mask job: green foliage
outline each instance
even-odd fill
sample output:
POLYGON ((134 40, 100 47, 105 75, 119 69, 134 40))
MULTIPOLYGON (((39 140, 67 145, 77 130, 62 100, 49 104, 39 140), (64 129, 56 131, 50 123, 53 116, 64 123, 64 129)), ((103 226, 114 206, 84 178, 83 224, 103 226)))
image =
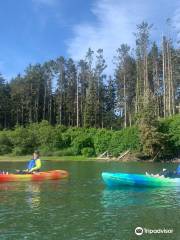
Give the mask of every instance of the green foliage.
POLYGON ((76 156, 77 155, 76 151, 73 147, 69 147, 69 148, 62 149, 54 152, 53 155, 56 156, 76 156))
POLYGON ((17 146, 13 148, 12 154, 15 156, 20 156, 24 155, 28 153, 28 150, 23 147, 22 147, 17 146))
POLYGON ((160 131, 167 135, 168 137, 168 142, 166 146, 166 148, 165 155, 170 156, 178 156, 180 152, 180 115, 174 115, 176 116, 165 118, 167 119, 162 119, 160 122, 160 131))
POLYGON ((116 131, 112 133, 112 137, 110 141, 108 150, 112 155, 117 157, 123 152, 127 150, 139 150, 140 148, 139 132, 137 128, 138 127, 130 127, 132 128, 127 128, 120 131, 116 131))
POLYGON ((50 148, 47 146, 41 146, 39 149, 39 150, 41 154, 41 156, 53 156, 53 153, 54 149, 50 148))
POLYGON ((71 135, 70 134, 65 132, 65 133, 62 134, 62 143, 61 148, 65 148, 70 147, 71 143, 71 135))
POLYGON ((56 124, 56 129, 57 131, 62 133, 66 131, 67 129, 67 127, 63 125, 58 124, 57 126, 56 124))
POLYGON ((164 152, 166 148, 165 148, 167 140, 167 135, 160 132, 156 128, 152 126, 147 126, 147 125, 143 127, 141 125, 141 142, 143 146, 143 150, 144 154, 145 154, 149 157, 156 157, 156 155, 162 155, 164 152))
POLYGON ((176 115, 176 116, 169 118, 168 118, 162 122, 163 128, 169 135, 170 133, 171 139, 174 143, 176 147, 180 147, 180 115, 176 115))
POLYGON ((121 130, 115 131, 103 129, 87 128, 77 128, 73 127, 69 128, 65 128, 59 125, 55 126, 51 126, 46 120, 40 123, 33 123, 25 127, 16 126, 14 130, 4 131, 0 131, 0 155, 11 153, 14 155, 18 155, 31 154, 34 149, 39 148, 41 155, 52 156, 71 156, 82 155, 86 157, 89 157, 102 154, 103 152, 107 151, 114 156, 118 156, 125 151, 128 150, 139 153, 140 152, 143 157, 155 157, 158 152, 158 158, 162 158, 166 159, 179 154, 180 150, 180 115, 158 121, 153 119, 147 119, 149 114, 145 112, 144 117, 139 120, 139 128, 136 126, 126 128, 121 130))
POLYGON ((144 96, 142 99, 142 108, 137 119, 138 119, 140 135, 141 142, 142 148, 143 153, 148 157, 150 157, 154 159, 159 155, 164 153, 167 140, 167 135, 159 131, 160 124, 155 113, 156 111, 156 103, 155 98, 151 91, 146 91, 144 96))
POLYGON ((11 153, 12 149, 10 146, 4 145, 0 145, 0 155, 2 155, 6 154, 11 153))
POLYGON ((38 144, 37 132, 36 132, 34 128, 32 132, 31 130, 32 126, 30 124, 30 126, 26 128, 18 126, 16 126, 15 130, 10 133, 9 136, 14 148, 21 149, 23 150, 21 151, 17 150, 17 152, 30 153, 36 148, 37 148, 38 144))
POLYGON ((8 136, 8 132, 6 131, 1 131, 0 134, 0 155, 2 155, 6 154, 11 153, 12 149, 12 144, 8 136))
POLYGON ((1 132, 0 133, 0 146, 3 145, 11 146, 12 144, 9 138, 8 137, 7 133, 5 132, 7 131, 3 131, 1 132))
POLYGON ((83 148, 81 151, 81 154, 86 157, 91 157, 95 156, 95 152, 94 148, 90 147, 85 147, 87 148, 83 148))
POLYGON ((81 151, 82 149, 87 147, 94 148, 94 145, 91 137, 87 136, 84 136, 84 134, 82 135, 80 135, 75 138, 72 143, 72 146, 75 150, 77 155, 81 154, 81 151))
POLYGON ((97 132, 96 133, 93 138, 94 140, 94 146, 96 150, 96 153, 99 154, 103 153, 103 152, 107 151, 108 147, 109 149, 109 144, 111 140, 113 133, 113 131, 103 129, 99 129, 95 131, 97 132))
POLYGON ((50 148, 54 147, 56 144, 57 139, 56 138, 57 134, 56 136, 56 130, 55 132, 53 126, 52 126, 48 123, 49 122, 44 120, 39 124, 38 125, 38 132, 37 130, 39 143, 42 146, 46 146, 50 148))

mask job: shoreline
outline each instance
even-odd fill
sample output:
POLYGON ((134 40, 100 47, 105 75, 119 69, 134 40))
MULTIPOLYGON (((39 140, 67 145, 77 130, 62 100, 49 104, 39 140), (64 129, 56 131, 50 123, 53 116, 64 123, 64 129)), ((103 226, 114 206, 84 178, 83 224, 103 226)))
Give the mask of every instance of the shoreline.
MULTIPOLYGON (((79 155, 81 156, 41 156, 41 160, 44 161, 52 161, 61 162, 82 161, 96 161, 96 158, 89 158, 79 155)), ((7 155, 4 155, 0 156, 0 162, 28 162, 32 157, 31 155, 17 156, 7 155)))
POLYGON ((96 161, 101 162, 121 162, 126 163, 131 162, 135 162, 150 163, 180 163, 180 158, 175 158, 171 160, 164 160, 154 161, 153 159, 149 159, 145 160, 134 158, 126 160, 128 159, 109 158, 96 158, 96 161))
MULTIPOLYGON (((85 157, 81 155, 77 156, 41 156, 41 160, 44 161, 63 162, 67 162, 80 161, 84 162, 88 161, 97 162, 121 162, 126 163, 131 162, 154 163, 158 163, 156 162, 163 163, 180 163, 180 158, 175 158, 171 160, 169 160, 153 161, 152 159, 144 160, 138 158, 131 154, 130 156, 120 159, 113 157, 90 157, 92 158, 85 157)), ((31 159, 31 155, 17 156, 7 155, 3 155, 1 156, 0 157, 0 162, 26 162, 30 160, 31 159)))

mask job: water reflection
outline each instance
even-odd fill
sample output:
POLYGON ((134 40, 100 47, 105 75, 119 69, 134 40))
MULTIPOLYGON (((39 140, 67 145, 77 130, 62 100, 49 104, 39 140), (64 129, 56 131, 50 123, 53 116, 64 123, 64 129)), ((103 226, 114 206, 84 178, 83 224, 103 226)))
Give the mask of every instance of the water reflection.
POLYGON ((30 208, 34 209, 39 208, 41 200, 40 194, 41 192, 41 183, 37 182, 32 182, 34 183, 28 183, 26 186, 25 192, 27 193, 26 200, 26 201, 30 208))
POLYGON ((4 191, 15 190, 16 188, 14 184, 10 183, 0 183, 0 191, 4 191))
MULTIPOLYGON (((38 208, 40 204, 40 197, 41 187, 41 183, 37 182, 30 182, 26 183, 20 182, 22 183, 15 183, 11 182, 9 183, 2 183, 0 184, 1 202, 7 202, 9 201, 8 196, 13 194, 13 198, 18 197, 20 193, 21 194, 25 195, 25 200, 31 208, 38 208), (3 193, 7 192, 6 193, 6 194, 3 193)), ((12 195, 11 198, 12 200, 12 195)))
POLYGON ((176 188, 158 188, 160 189, 154 188, 124 188, 126 187, 119 189, 106 189, 102 191, 102 196, 101 201, 102 205, 106 208, 113 207, 123 208, 124 207, 139 206, 143 206, 156 208, 179 207, 180 205, 180 190, 176 188))

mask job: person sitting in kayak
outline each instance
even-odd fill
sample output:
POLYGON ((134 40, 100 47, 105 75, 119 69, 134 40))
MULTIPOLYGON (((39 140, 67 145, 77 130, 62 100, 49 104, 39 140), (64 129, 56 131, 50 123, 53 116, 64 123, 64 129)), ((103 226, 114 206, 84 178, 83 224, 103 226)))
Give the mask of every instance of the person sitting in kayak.
POLYGON ((173 178, 180 178, 180 164, 179 164, 176 170, 177 171, 170 171, 164 168, 159 174, 148 174, 146 171, 146 175, 148 175, 156 177, 163 177, 168 178, 166 177, 173 178))
POLYGON ((162 169, 164 170, 159 174, 161 176, 173 178, 180 178, 180 163, 175 171, 170 171, 166 169, 162 169))
POLYGON ((180 177, 180 164, 179 164, 176 170, 176 174, 180 177))
POLYGON ((160 177, 166 177, 167 173, 167 170, 163 168, 163 169, 160 173, 156 174, 149 174, 147 171, 146 174, 147 176, 160 177))
POLYGON ((34 151, 33 155, 33 159, 29 161, 27 168, 25 171, 29 173, 37 172, 40 171, 41 166, 41 162, 40 158, 39 151, 35 150, 37 151, 34 151))
POLYGON ((27 168, 26 170, 16 170, 16 173, 19 174, 25 174, 30 173, 30 174, 35 172, 39 172, 41 167, 41 163, 39 151, 35 150, 33 154, 33 156, 32 161, 31 159, 28 163, 27 168))
POLYGON ((162 169, 164 170, 160 172, 159 175, 159 176, 166 177, 164 178, 170 177, 170 178, 174 177, 175 173, 176 175, 175 171, 170 171, 166 169, 162 169))

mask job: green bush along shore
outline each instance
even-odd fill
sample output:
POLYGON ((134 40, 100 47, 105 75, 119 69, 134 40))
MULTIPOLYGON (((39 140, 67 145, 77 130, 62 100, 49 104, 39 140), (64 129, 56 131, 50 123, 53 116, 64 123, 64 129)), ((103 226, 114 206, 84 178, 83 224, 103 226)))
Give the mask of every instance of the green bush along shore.
MULTIPOLYGON (((127 150, 135 153, 140 157, 154 157, 143 152, 143 143, 141 137, 140 131, 137 125, 120 130, 110 130, 104 129, 67 127, 60 125, 52 126, 47 121, 43 121, 40 123, 34 123, 30 124, 25 127, 17 126, 12 130, 4 130, 0 131, 0 155, 4 155, 9 154, 13 156, 19 156, 31 154, 34 149, 40 149, 41 155, 48 156, 56 156, 60 157, 67 156, 78 156, 80 155, 88 158, 97 156, 107 151, 112 157, 117 157, 127 150)), ((161 149, 159 146, 157 142, 151 140, 151 145, 155 148, 160 148, 158 152, 159 158, 171 159, 179 155, 180 139, 180 115, 175 115, 177 116, 167 118, 159 121, 159 132, 167 137, 163 147, 161 149)), ((148 145, 150 141, 148 138, 148 145)))

